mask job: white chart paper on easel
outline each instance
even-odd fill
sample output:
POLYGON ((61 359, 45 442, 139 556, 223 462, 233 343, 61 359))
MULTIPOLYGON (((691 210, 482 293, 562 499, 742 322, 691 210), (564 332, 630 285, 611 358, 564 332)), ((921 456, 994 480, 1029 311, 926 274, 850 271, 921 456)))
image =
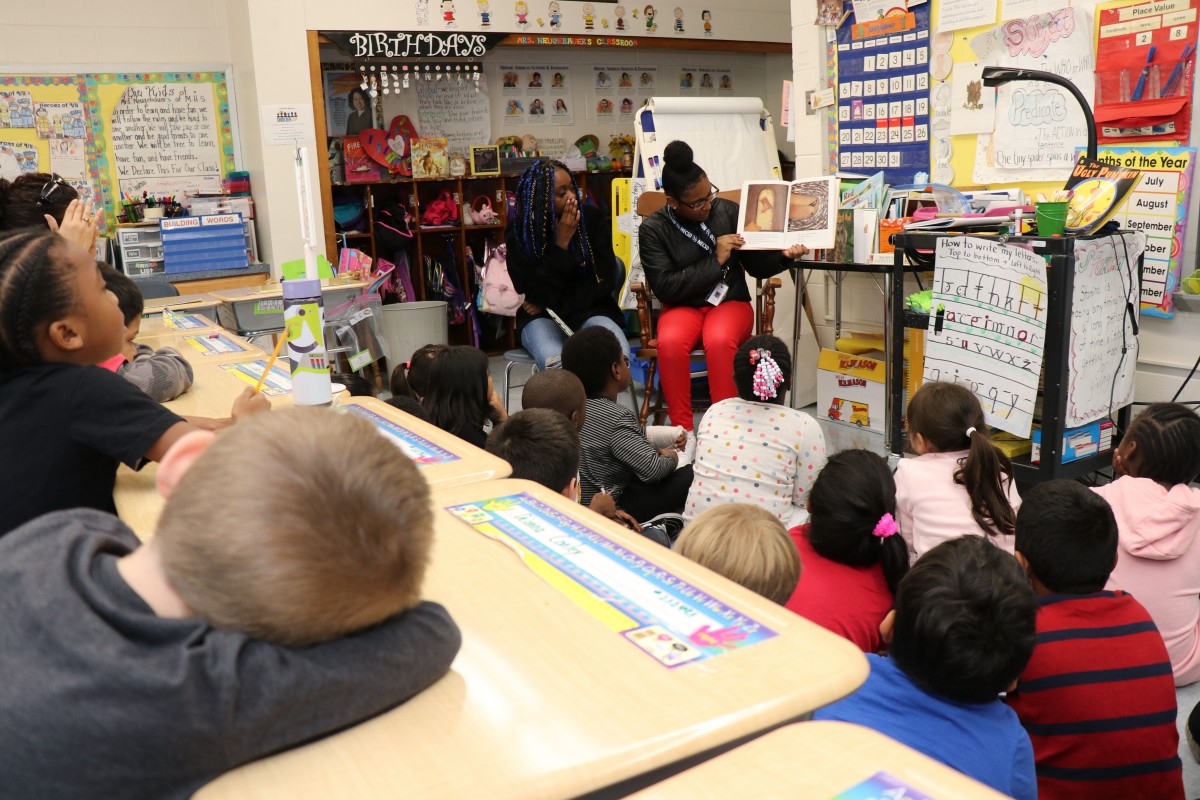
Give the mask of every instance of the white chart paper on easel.
POLYGON ((1076 243, 1067 400, 1066 427, 1077 427, 1105 417, 1132 401, 1138 355, 1138 343, 1127 308, 1137 315, 1139 306, 1138 287, 1138 258, 1146 247, 1145 233, 1137 232, 1076 243))
POLYGON ((924 380, 952 382, 967 386, 979 398, 987 424, 1024 438, 1030 435, 1043 357, 1047 308, 1045 260, 1030 250, 972 237, 943 237, 938 240, 930 323, 926 340, 924 380))

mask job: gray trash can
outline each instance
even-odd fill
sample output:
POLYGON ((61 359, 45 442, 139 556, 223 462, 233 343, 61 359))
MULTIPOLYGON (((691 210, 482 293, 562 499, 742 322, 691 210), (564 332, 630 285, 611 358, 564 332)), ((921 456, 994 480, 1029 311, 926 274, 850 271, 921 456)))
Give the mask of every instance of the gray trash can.
POLYGON ((415 350, 426 344, 446 344, 448 340, 448 306, 446 301, 420 301, 385 305, 382 309, 383 337, 388 347, 389 361, 392 368, 397 364, 407 361, 415 350))

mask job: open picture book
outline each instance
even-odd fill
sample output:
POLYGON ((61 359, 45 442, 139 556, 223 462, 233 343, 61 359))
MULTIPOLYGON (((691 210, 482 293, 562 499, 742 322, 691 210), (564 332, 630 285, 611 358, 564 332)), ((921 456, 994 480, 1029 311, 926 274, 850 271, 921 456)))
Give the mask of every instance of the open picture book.
POLYGON ((838 178, 829 176, 799 179, 791 182, 762 180, 745 182, 741 190, 739 219, 737 233, 745 239, 744 250, 781 250, 799 243, 813 249, 826 249, 834 247, 838 202, 838 178))

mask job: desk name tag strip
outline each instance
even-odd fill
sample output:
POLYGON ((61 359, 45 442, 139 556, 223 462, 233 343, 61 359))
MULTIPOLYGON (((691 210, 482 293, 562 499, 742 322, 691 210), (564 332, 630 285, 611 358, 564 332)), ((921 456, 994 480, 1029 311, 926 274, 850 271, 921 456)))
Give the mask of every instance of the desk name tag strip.
POLYGON ((419 466, 426 466, 457 461, 462 458, 390 420, 362 406, 350 405, 343 407, 345 411, 365 418, 373 424, 412 461, 419 466))
POLYGON ((629 549, 523 492, 490 500, 447 507, 448 512, 478 532, 511 546, 540 577, 625 639, 668 668, 698 662, 775 637, 779 634, 629 549))

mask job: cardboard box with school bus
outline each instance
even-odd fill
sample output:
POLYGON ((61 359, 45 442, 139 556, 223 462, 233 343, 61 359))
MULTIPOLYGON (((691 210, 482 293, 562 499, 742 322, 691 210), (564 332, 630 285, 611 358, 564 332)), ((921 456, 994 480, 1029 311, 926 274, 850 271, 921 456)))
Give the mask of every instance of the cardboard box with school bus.
POLYGON ((858 355, 823 349, 818 362, 817 389, 817 412, 827 420, 883 433, 885 418, 885 388, 886 362, 881 354, 873 353, 858 355))

